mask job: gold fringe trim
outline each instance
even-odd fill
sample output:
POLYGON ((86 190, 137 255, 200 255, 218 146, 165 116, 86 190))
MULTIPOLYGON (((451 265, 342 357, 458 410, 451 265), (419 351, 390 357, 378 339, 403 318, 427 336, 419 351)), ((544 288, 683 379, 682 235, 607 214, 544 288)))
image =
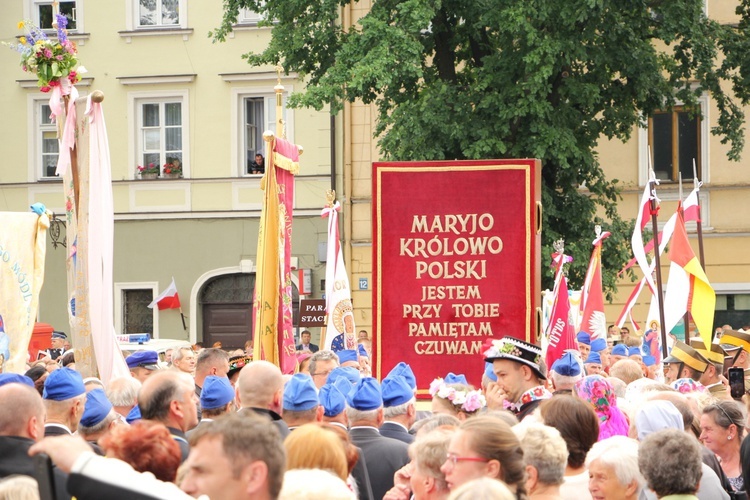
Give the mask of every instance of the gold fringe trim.
POLYGON ((274 152, 273 165, 288 171, 295 175, 299 173, 299 162, 292 161, 291 159, 277 152, 274 152))

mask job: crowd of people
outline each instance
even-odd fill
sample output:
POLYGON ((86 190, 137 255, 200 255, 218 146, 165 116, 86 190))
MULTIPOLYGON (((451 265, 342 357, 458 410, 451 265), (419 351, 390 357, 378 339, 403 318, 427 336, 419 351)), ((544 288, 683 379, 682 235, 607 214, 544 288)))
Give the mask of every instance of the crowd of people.
POLYGON ((472 386, 464 373, 447 373, 429 383, 430 411, 417 408, 417 378, 409 365, 401 362, 380 381, 371 376, 366 331, 357 350, 332 352, 310 344, 310 334, 300 336, 297 374, 284 376, 275 364, 253 360, 246 350, 227 352, 219 347, 175 349, 162 360, 155 351, 139 350, 125 358, 131 375, 107 381, 80 377, 73 360, 63 366, 64 347, 32 365, 25 375, 0 373, 0 499, 72 498, 183 499, 374 499, 379 500, 486 499, 743 499, 750 474, 750 441, 745 440, 747 408, 726 390, 726 368, 743 367, 750 388, 750 331, 725 329, 716 343, 708 346, 698 339, 674 342, 668 357, 659 363, 641 337, 610 329, 607 339, 578 334, 576 350, 569 350, 548 369, 537 346, 509 337, 493 340, 476 366, 460 367, 472 379, 481 374, 481 385, 472 386), (49 474, 40 476, 39 455, 51 458, 49 474))

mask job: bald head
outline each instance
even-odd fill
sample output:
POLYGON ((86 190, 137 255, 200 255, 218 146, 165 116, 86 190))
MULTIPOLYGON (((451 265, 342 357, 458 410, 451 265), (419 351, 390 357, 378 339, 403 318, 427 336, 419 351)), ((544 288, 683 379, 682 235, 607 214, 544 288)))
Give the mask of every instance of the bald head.
POLYGON ((279 368, 275 365, 266 361, 255 361, 241 369, 237 385, 237 394, 242 407, 248 407, 269 408, 274 404, 278 395, 283 389, 283 377, 279 368))
MULTIPOLYGON (((176 420, 182 420, 183 415, 174 415, 173 401, 179 402, 189 411, 190 395, 194 395, 194 382, 191 376, 180 371, 164 370, 154 374, 144 382, 138 396, 138 402, 143 419, 159 421, 169 426, 178 426, 176 420)), ((197 416, 185 420, 197 420, 197 416)), ((191 425, 184 424, 189 429, 191 425)), ((183 427, 182 422, 179 428, 183 427)))
POLYGON ((0 400, 5 403, 0 405, 0 436, 16 436, 30 438, 36 440, 42 438, 45 418, 45 408, 41 397, 37 390, 27 385, 15 383, 0 386, 0 400), (37 437, 29 427, 30 423, 42 431, 37 437))

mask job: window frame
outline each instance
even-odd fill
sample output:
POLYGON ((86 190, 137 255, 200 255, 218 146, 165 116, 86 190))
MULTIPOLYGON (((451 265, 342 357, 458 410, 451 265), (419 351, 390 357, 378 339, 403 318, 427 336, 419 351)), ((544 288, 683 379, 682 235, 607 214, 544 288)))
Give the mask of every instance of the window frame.
MULTIPOLYGON (((128 94, 129 108, 131 112, 132 122, 129 127, 130 179, 138 179, 137 166, 141 165, 143 154, 141 143, 142 104, 158 102, 162 103, 179 101, 182 107, 181 111, 182 129, 182 160, 183 178, 190 178, 190 130, 189 107, 189 90, 131 92, 128 94)), ((159 168, 163 169, 164 162, 160 161, 159 168)), ((163 147, 160 154, 166 158, 163 147)))
MULTIPOLYGON (((704 183, 710 182, 709 154, 710 136, 710 114, 709 97, 706 92, 697 99, 700 113, 699 135, 700 133, 698 148, 699 156, 696 160, 700 180, 704 183)), ((645 186, 649 179, 649 167, 651 163, 649 156, 651 155, 650 146, 650 138, 652 133, 651 126, 652 119, 649 117, 645 127, 641 126, 638 129, 639 167, 638 178, 639 186, 645 186)), ((684 108, 684 103, 677 101, 673 109, 684 108)), ((666 184, 676 184, 678 180, 660 180, 666 184)))
MULTIPOLYGON (((119 282, 114 284, 114 320, 115 332, 118 336, 123 334, 125 306, 124 292, 130 290, 142 290, 151 289, 153 298, 157 297, 159 293, 158 282, 119 282)), ((159 339, 159 319, 158 308, 152 308, 153 339, 159 339)))
MULTIPOLYGON (((53 4, 55 0, 25 0, 24 5, 24 19, 29 19, 38 26, 40 26, 39 5, 49 5, 53 4)), ((64 0, 67 1, 71 1, 75 3, 74 14, 76 25, 75 29, 68 28, 69 34, 77 34, 84 33, 84 0, 64 0)), ((55 31, 53 28, 43 29, 48 34, 53 33, 54 35, 55 31)))
MULTIPOLYGON (((27 149, 28 153, 28 176, 29 182, 61 182, 63 178, 56 176, 46 176, 44 165, 42 161, 43 147, 43 135, 45 131, 54 131, 56 134, 56 126, 54 122, 44 127, 41 122, 42 114, 42 106, 48 105, 49 99, 48 95, 40 93, 29 94, 27 104, 28 130, 27 134, 28 140, 27 149)), ((58 156, 59 154, 59 139, 58 141, 58 156)))
MULTIPOLYGON (((260 174, 248 174, 245 154, 246 149, 245 138, 245 99, 264 98, 263 113, 264 131, 271 129, 275 132, 275 120, 273 125, 268 121, 269 109, 275 109, 275 92, 272 86, 264 86, 262 87, 237 87, 232 89, 232 104, 231 119, 232 127, 231 134, 232 152, 231 159, 232 171, 229 176, 244 178, 258 178, 260 174)), ((283 94, 284 103, 283 112, 287 140, 294 142, 294 110, 286 105, 289 96, 293 91, 293 85, 286 85, 283 94)), ((265 153, 266 148, 264 143, 262 149, 265 153)), ((269 162, 266 158, 266 167, 269 162)))
MULTIPOLYGON (((140 20, 140 0, 127 0, 131 3, 126 20, 127 29, 131 31, 142 30, 160 30, 183 29, 188 29, 187 14, 188 16, 187 0, 178 0, 178 12, 179 18, 177 24, 167 24, 141 25, 140 20)), ((163 0, 155 0, 160 4, 163 0)))

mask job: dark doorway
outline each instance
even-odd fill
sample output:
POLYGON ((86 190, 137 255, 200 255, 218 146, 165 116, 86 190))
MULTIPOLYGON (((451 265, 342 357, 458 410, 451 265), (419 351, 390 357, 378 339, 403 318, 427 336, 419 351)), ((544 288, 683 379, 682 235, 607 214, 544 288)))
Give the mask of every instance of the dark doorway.
MULTIPOLYGON (((203 286, 199 296, 202 310, 203 322, 202 338, 205 346, 210 347, 216 342, 222 342, 222 349, 243 349, 246 341, 252 339, 253 323, 252 305, 255 283, 255 274, 236 273, 214 277, 203 286)), ((299 313, 299 296, 297 287, 292 283, 293 305, 295 324, 299 313)))

